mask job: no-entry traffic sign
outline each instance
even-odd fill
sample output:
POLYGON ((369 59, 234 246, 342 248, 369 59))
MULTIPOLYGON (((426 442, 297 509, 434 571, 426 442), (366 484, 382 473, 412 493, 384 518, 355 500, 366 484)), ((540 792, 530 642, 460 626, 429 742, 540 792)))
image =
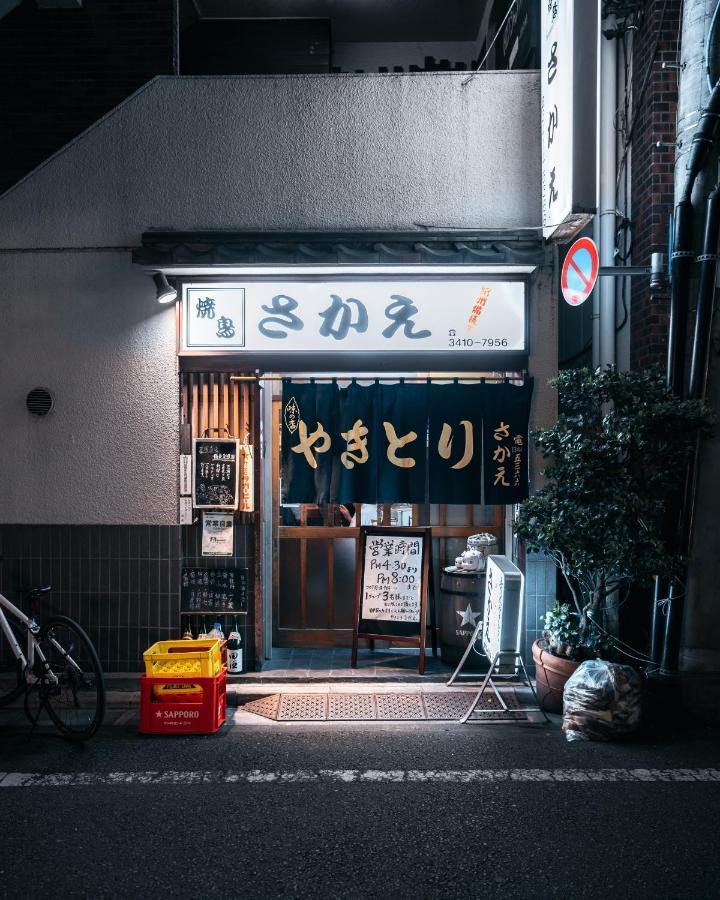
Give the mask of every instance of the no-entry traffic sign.
POLYGON ((561 285, 563 296, 567 303, 573 306, 577 306, 583 303, 591 293, 597 278, 599 266, 598 250, 593 240, 587 237, 583 237, 574 242, 567 254, 563 264, 561 276, 561 285))

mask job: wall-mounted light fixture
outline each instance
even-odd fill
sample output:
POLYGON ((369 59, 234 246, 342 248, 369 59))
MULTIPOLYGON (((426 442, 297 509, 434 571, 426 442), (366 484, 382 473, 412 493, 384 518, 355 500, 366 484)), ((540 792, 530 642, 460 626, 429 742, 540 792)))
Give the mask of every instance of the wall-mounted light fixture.
POLYGON ((665 290, 668 286, 664 265, 664 255, 661 253, 651 253, 650 286, 650 292, 657 292, 665 290))
POLYGON ((156 288, 156 298, 159 303, 163 304, 167 304, 176 300, 178 293, 176 289, 170 285, 165 275, 161 272, 157 272, 152 275, 156 288))

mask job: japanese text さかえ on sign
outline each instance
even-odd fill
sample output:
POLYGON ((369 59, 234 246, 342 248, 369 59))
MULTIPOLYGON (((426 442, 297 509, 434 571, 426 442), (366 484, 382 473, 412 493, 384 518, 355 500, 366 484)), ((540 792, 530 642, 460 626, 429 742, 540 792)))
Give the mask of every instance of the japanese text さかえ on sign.
POLYGON ((239 444, 237 439, 207 439, 193 439, 193 507, 198 508, 225 509, 238 509, 238 500, 239 468, 238 464, 239 444))
POLYGON ((189 284, 184 286, 182 351, 239 350, 262 353, 313 352, 411 353, 441 351, 459 357, 472 352, 527 352, 525 282, 471 278, 414 277, 401 279, 371 278, 274 280, 258 278, 238 284, 225 283, 189 284))
POLYGON ((386 502, 481 503, 484 489, 484 503, 505 505, 522 501, 528 494, 528 428, 533 382, 530 377, 522 384, 411 384, 405 383, 361 385, 352 381, 347 387, 286 380, 283 384, 281 450, 283 503, 382 503, 386 502))
POLYGON ((421 613, 421 601, 423 546, 424 537, 420 535, 412 537, 401 537, 394 535, 368 534, 365 545, 360 619, 364 621, 402 622, 419 624, 421 613))
POLYGON ((596 4, 558 0, 541 0, 541 119, 543 236, 565 241, 590 220, 595 210, 596 58, 598 12, 596 4))

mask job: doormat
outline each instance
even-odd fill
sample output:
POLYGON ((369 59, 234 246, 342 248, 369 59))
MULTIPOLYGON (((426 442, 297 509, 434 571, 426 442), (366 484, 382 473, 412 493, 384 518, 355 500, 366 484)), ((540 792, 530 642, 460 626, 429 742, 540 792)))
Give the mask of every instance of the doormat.
MULTIPOLYGON (((273 694, 244 704, 241 709, 275 721, 457 721, 464 716, 476 695, 476 690, 448 693, 305 693, 287 693, 273 694)), ((527 714, 521 709, 514 690, 503 690, 502 696, 509 709, 504 711, 494 695, 485 693, 471 719, 525 719, 527 714)))

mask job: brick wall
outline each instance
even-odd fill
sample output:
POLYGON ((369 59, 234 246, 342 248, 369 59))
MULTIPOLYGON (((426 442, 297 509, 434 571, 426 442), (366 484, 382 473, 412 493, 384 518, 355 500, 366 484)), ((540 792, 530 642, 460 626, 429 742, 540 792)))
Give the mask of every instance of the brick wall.
POLYGON ((0 135, 0 193, 6 189, 157 74, 173 74, 173 0, 86 0, 80 9, 38 9, 32 0, 27 1, 0 20, 0 135))
MULTIPOLYGON (((636 34, 634 49, 633 82, 635 87, 634 108, 638 109, 633 135, 631 160, 633 243, 632 263, 640 265, 649 264, 651 252, 661 252, 667 255, 670 217, 673 211, 673 174, 678 70, 662 68, 662 62, 676 63, 681 0, 647 0, 642 28, 636 34), (643 97, 638 96, 650 65, 651 75, 643 97), (663 142, 669 146, 656 147, 656 142, 663 142)), ((664 364, 666 351, 668 295, 650 294, 647 279, 634 279, 632 287, 632 306, 631 367, 641 368, 657 363, 664 364)))

